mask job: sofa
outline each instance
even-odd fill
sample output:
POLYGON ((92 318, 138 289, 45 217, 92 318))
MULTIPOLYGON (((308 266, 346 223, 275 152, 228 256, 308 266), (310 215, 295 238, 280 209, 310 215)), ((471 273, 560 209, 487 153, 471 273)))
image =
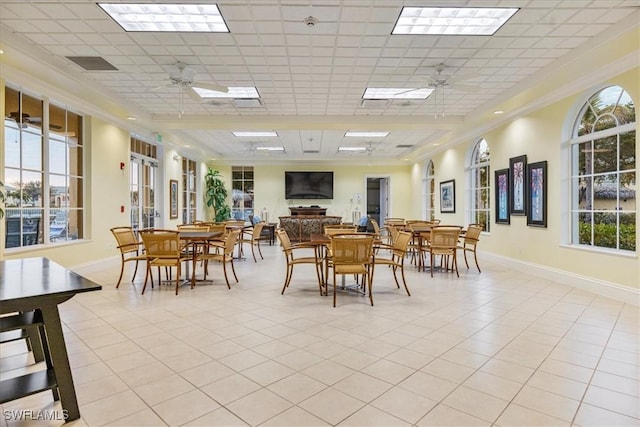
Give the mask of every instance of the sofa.
POLYGON ((292 242, 298 242, 309 241, 311 234, 318 233, 318 234, 323 233, 324 225, 327 224, 336 225, 342 223, 342 217, 338 216, 310 215, 296 215, 294 216, 283 216, 279 217, 280 223, 280 227, 286 231, 289 238, 292 242))

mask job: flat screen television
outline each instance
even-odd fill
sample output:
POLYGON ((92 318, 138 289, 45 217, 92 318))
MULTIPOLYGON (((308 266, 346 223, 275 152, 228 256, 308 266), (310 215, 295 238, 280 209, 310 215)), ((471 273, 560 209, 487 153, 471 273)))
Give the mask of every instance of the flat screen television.
POLYGON ((285 199, 333 199, 333 172, 309 172, 285 171, 285 199))

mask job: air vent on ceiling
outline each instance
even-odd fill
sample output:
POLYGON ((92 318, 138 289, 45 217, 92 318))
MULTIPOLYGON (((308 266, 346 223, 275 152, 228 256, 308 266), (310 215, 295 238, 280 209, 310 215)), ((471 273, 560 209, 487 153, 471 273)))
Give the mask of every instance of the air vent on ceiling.
POLYGON ((101 57, 75 56, 67 56, 66 58, 73 62, 84 69, 88 71, 108 71, 119 70, 111 64, 101 57))
POLYGON ((363 99, 361 103, 361 106, 365 108, 384 108, 389 104, 389 100, 387 99, 363 99))
POLYGON ((303 154, 318 154, 321 152, 318 150, 305 150, 304 149, 303 154))
POLYGON ((252 108, 261 107, 262 105, 260 99, 252 98, 235 98, 237 99, 232 99, 233 104, 238 108, 252 108))
POLYGON ((413 148, 414 146, 415 145, 403 144, 399 144, 401 145, 397 145, 396 148, 406 149, 407 148, 413 148))

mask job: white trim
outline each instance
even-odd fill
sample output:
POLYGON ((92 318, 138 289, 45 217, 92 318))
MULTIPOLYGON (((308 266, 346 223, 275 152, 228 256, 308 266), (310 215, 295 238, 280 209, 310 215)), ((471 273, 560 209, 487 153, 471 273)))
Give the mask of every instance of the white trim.
POLYGON ((547 279, 555 281, 575 288, 580 289, 630 304, 636 306, 640 306, 640 289, 636 289, 614 283, 596 279, 562 270, 549 267, 491 253, 483 252, 483 257, 502 265, 547 279))
POLYGON ((93 260, 88 262, 68 267, 68 269, 80 274, 90 274, 90 273, 103 271, 105 268, 105 264, 113 262, 119 264, 121 260, 119 255, 103 258, 97 260, 93 260))

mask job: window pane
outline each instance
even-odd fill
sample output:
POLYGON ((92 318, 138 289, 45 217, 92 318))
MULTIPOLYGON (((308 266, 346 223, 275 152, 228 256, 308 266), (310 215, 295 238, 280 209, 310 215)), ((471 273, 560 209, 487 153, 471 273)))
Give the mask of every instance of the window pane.
POLYGON ((69 148, 68 158, 69 164, 69 169, 68 174, 78 176, 83 176, 83 149, 79 146, 75 146, 71 145, 69 148))
POLYGON ((591 239, 592 233, 592 213, 579 213, 579 244, 592 245, 591 239))
POLYGON ((589 101, 597 115, 601 115, 608 112, 608 113, 612 112, 620 97, 622 93, 622 88, 618 86, 611 86, 606 88, 605 88, 591 97, 589 101))
POLYGON ((618 176, 615 174, 610 174, 608 175, 600 176, 595 179, 593 203, 593 209, 598 210, 617 210, 618 186, 618 176))
POLYGON ((41 100, 22 94, 22 123, 27 126, 27 130, 36 134, 42 135, 43 102, 41 100))
POLYGON ((67 169, 66 165, 67 161, 67 144, 62 141, 56 140, 52 138, 49 142, 49 169, 51 173, 65 174, 67 173, 67 169))
POLYGON ((20 168, 20 133, 15 123, 11 120, 5 120, 5 165, 9 167, 13 167, 20 168))
POLYGON ((578 161, 578 167, 577 174, 580 175, 592 174, 592 163, 593 161, 592 154, 593 143, 590 141, 582 143, 573 145, 572 150, 574 162, 576 158, 578 161))
POLYGON ((83 179, 79 178, 71 177, 69 178, 68 199, 68 206, 73 207, 71 208, 83 207, 83 179))
POLYGON ((635 169, 636 165, 635 145, 636 143, 636 134, 635 130, 630 132, 620 134, 620 170, 624 170, 635 169))
POLYGON ((620 249, 625 250, 636 251, 636 213, 625 213, 620 215, 620 249))
POLYGON ((594 245, 607 248, 617 248, 617 234, 616 213, 610 212, 594 212, 594 245))
POLYGON ((632 99, 626 91, 622 95, 619 104, 616 108, 614 113, 618 121, 621 125, 623 124, 635 122, 635 108, 632 99))
POLYGON ((575 178, 571 181, 573 182, 572 186, 574 194, 573 200, 578 202, 578 206, 573 206, 572 209, 579 209, 583 210, 588 209, 592 209, 593 203, 593 181, 591 177, 586 177, 582 178, 575 178))
POLYGON ((26 169, 38 170, 38 171, 43 169, 42 158, 42 137, 28 132, 22 132, 22 167, 26 169))
POLYGON ((68 233, 67 240, 74 240, 79 239, 83 237, 83 215, 84 211, 77 209, 69 209, 68 228, 68 233))
POLYGON ((637 196, 636 185, 636 176, 635 172, 626 172, 620 174, 620 191, 619 198, 620 196, 619 207, 622 210, 636 210, 636 200, 637 196))
POLYGON ((23 206, 40 207, 42 206, 42 173, 23 171, 22 178, 22 196, 23 206))
POLYGON ((609 172, 617 170, 618 165, 617 161, 618 157, 617 152, 617 136, 610 136, 610 137, 599 139, 594 141, 594 156, 593 165, 594 173, 598 173, 609 172))

